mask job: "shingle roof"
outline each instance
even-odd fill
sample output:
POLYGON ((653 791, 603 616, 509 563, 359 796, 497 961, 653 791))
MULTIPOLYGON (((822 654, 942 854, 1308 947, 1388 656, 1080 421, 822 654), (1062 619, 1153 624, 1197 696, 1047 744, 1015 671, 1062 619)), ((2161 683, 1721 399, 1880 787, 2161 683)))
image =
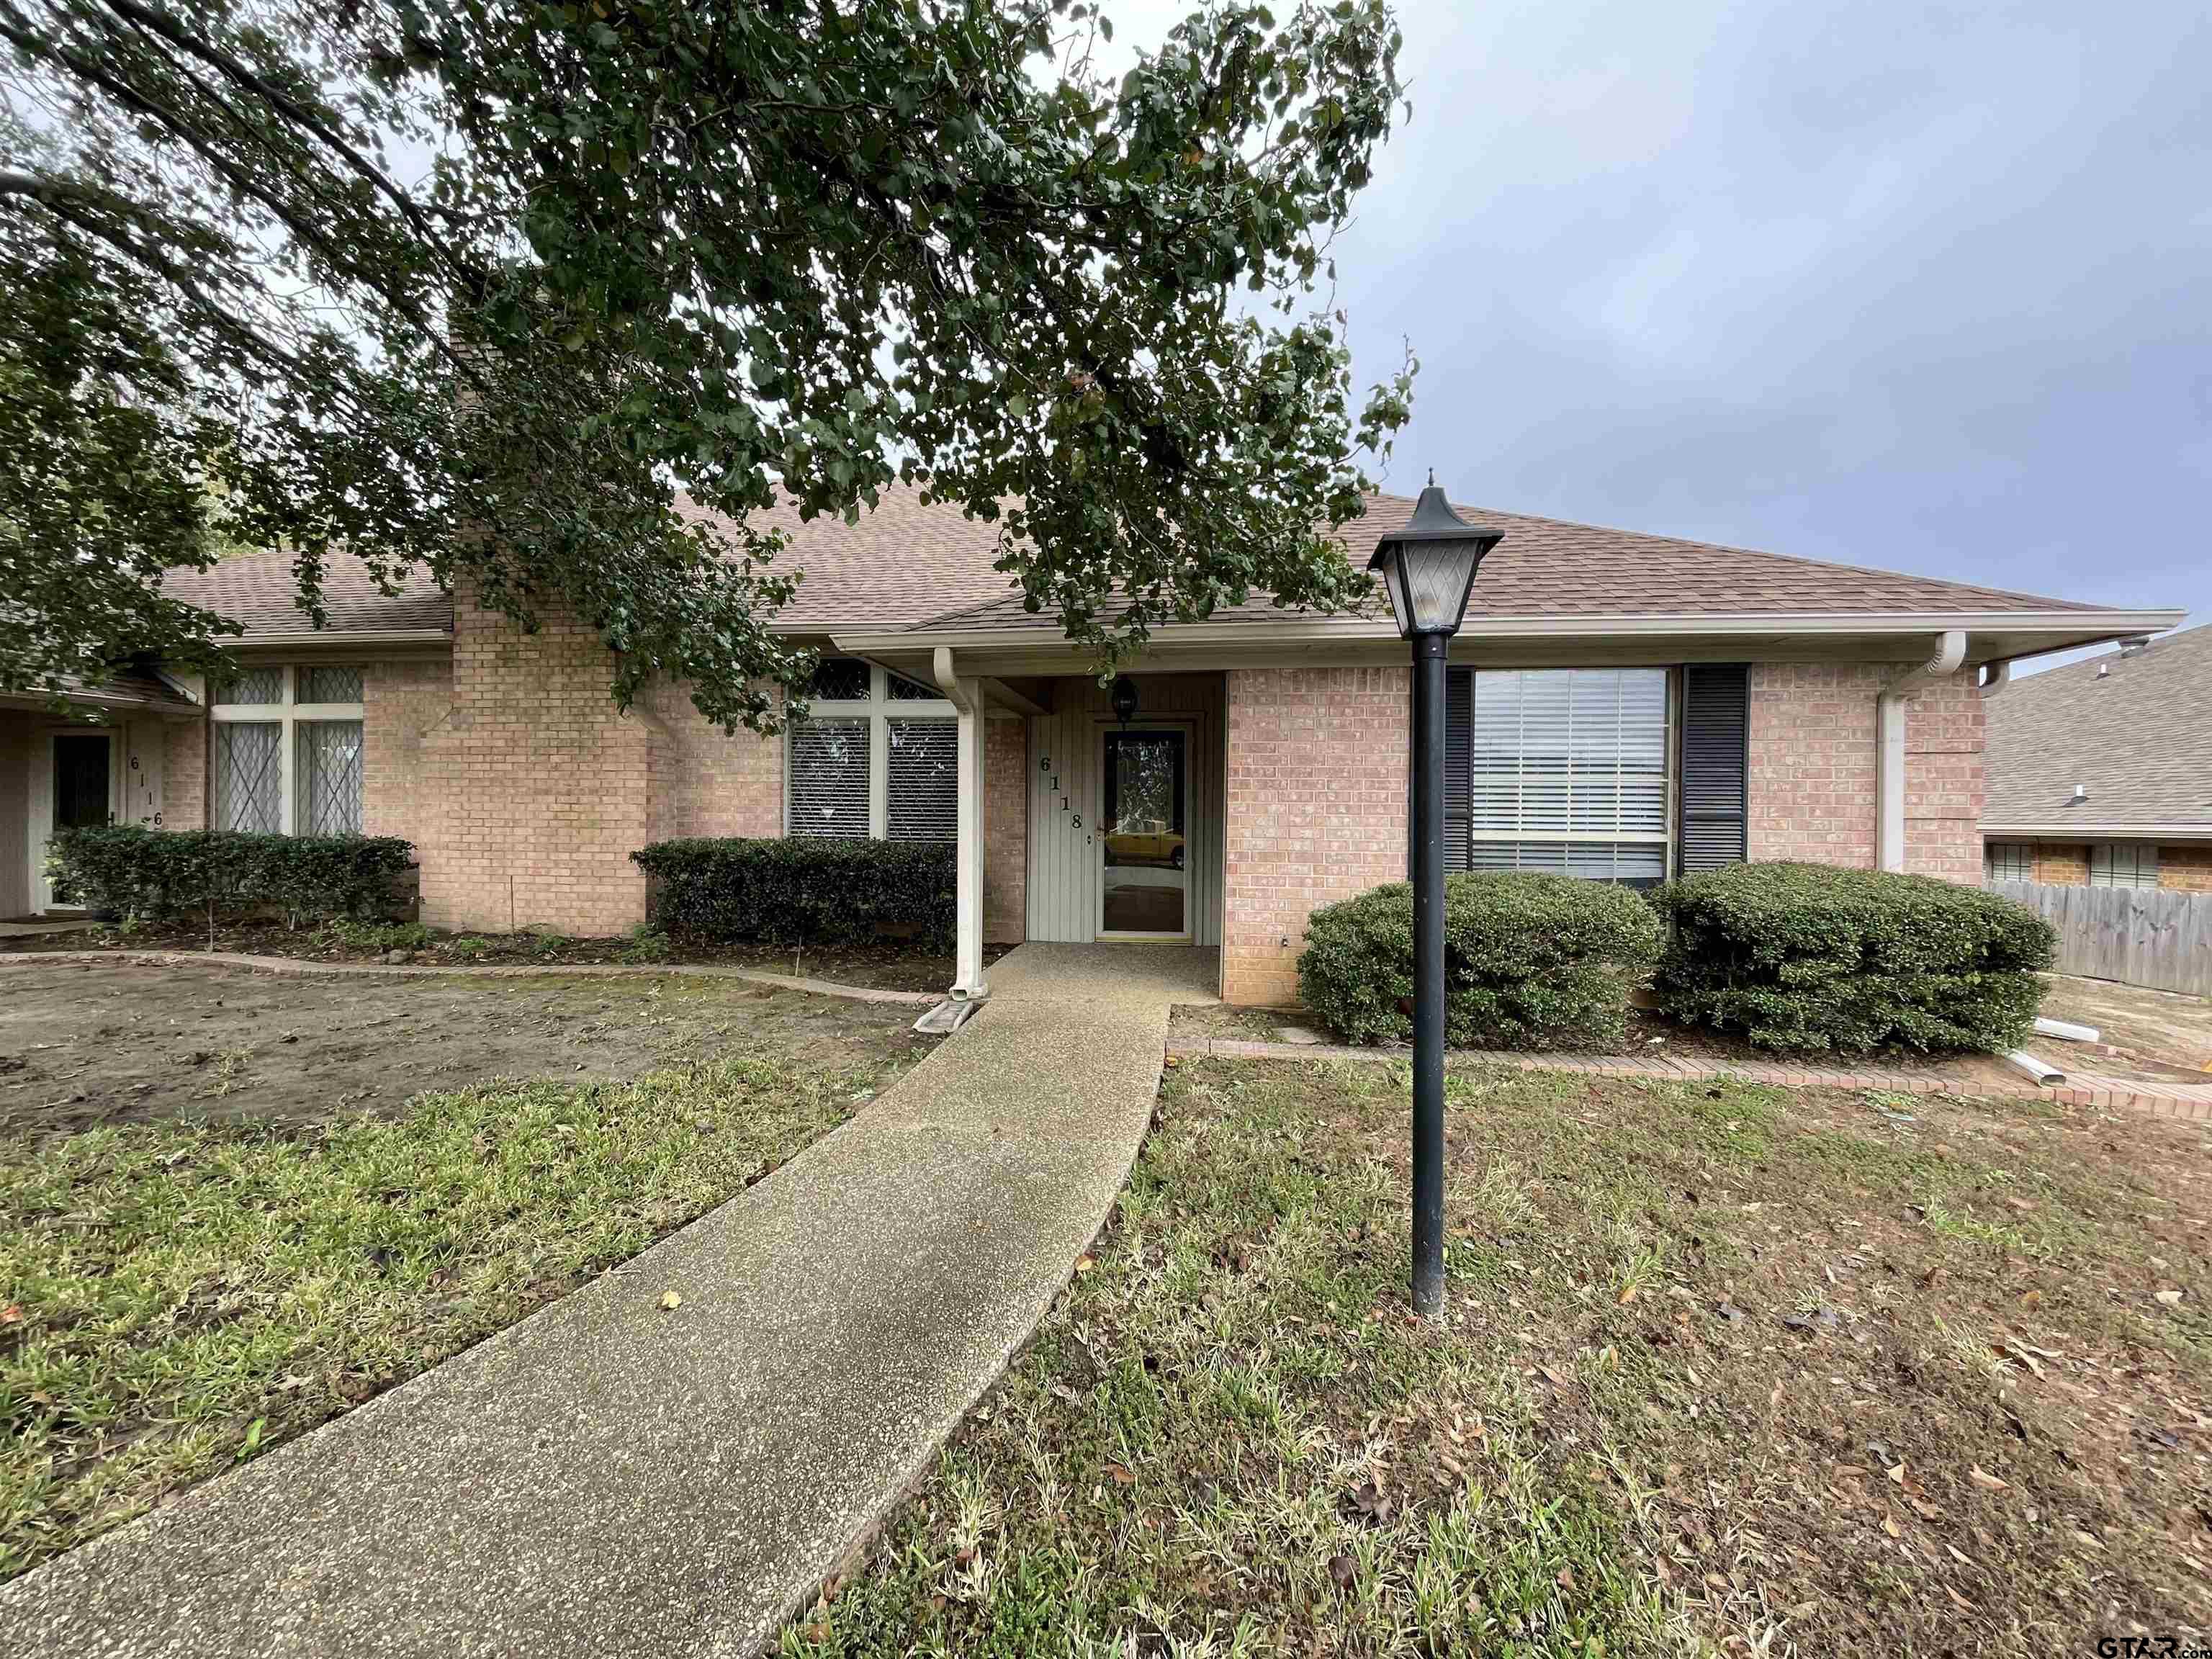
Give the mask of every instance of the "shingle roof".
MULTIPOLYGON (((2097 606, 1974 585, 1459 505, 1455 509, 1472 524, 1504 532, 1504 540, 1486 558, 1468 604, 1468 617, 1662 615, 2094 611, 2097 606)), ((1340 528, 1353 564, 1364 568, 1381 537, 1405 524, 1415 504, 1408 496, 1369 495, 1365 515, 1340 528)), ((978 629, 1050 625, 1050 619, 1027 613, 1018 594, 931 618, 932 625, 978 629)), ((1218 611, 1211 620, 1266 622, 1285 615, 1268 598, 1218 611)))
MULTIPOLYGON (((2099 607, 1974 585, 1479 508, 1459 508, 1470 521, 1504 531, 1505 541, 1486 559, 1470 604, 1469 617, 2095 611, 2099 607)), ((775 620, 780 631, 815 634, 851 629, 890 632, 957 621, 962 628, 1051 628, 1053 619, 1026 613, 1007 576, 994 569, 1000 526, 969 518, 953 503, 921 504, 917 490, 895 487, 854 526, 831 516, 804 521, 787 501, 755 516, 751 523, 783 529, 791 539, 779 562, 805 573, 796 596, 775 620)), ((173 572, 168 591, 245 623, 247 636, 305 632, 289 556, 278 551, 228 560, 207 573, 173 572)), ((451 629, 452 599, 418 572, 399 595, 381 594, 358 561, 333 557, 325 580, 331 630, 451 629)), ((1380 536, 1404 523, 1413 504, 1405 496, 1370 495, 1366 514, 1341 529, 1353 563, 1363 567, 1380 536)), ((1215 620, 1265 622, 1285 614, 1264 596, 1217 613, 1215 620)))
MULTIPOLYGON (((314 624, 296 603, 297 584, 289 553, 277 550, 228 558, 205 572, 181 568, 169 572, 163 583, 164 592, 244 623, 248 643, 258 635, 304 634, 314 624)), ((453 599, 421 570, 410 571, 400 593, 390 596, 380 592, 362 562, 339 551, 329 559, 323 581, 329 632, 452 630, 453 599)))
POLYGON ((2014 680, 1986 696, 1985 825, 2064 827, 2070 823, 2169 825, 2212 830, 2212 625, 2171 635, 2130 655, 2106 654, 2014 680), (2075 785, 2087 786, 2087 798, 2076 805, 2072 799, 2075 785))

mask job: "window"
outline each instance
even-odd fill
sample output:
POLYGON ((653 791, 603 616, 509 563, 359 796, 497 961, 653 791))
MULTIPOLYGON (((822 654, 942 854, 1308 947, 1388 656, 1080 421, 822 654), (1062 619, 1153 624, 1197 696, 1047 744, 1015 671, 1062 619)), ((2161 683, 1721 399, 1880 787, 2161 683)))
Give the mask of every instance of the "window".
POLYGON ((2090 850, 2088 884, 2097 886, 2156 889, 2159 885, 2158 848, 2146 842, 2118 842, 2093 845, 2090 850))
POLYGON ((2028 844, 1989 842, 1984 847, 1984 879, 1994 882, 2029 882, 2034 879, 2033 848, 2028 844))
POLYGON ((356 665, 316 665, 252 667, 215 690, 213 700, 211 824, 216 829, 317 836, 361 834, 363 827, 362 669, 356 665))
POLYGON ((792 722, 787 744, 787 829, 790 836, 950 842, 957 838, 957 714, 935 690, 857 659, 824 658, 817 668, 807 717, 792 722))
POLYGON ((1469 867, 1533 869, 1639 885, 1656 884, 1667 876, 1669 817, 1668 672, 1664 668, 1477 671, 1472 678, 1469 867))

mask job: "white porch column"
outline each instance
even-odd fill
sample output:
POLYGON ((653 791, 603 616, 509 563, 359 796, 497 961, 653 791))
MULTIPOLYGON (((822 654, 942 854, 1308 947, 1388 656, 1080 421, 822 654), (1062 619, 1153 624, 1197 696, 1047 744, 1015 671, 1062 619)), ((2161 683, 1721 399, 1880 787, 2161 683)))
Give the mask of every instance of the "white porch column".
POLYGON ((1877 867, 1884 871, 1903 872, 1906 868, 1905 824, 1906 700, 1938 678, 1955 673, 1964 660, 1967 638, 1962 630, 1948 630, 1938 636, 1936 648, 1929 660, 1887 684, 1877 696, 1877 774, 1878 777, 1877 867))
POLYGON ((933 659, 933 678, 957 712, 957 971, 951 994, 956 1000, 980 1001, 989 994, 982 964, 985 720, 984 696, 980 678, 957 676, 951 649, 938 647, 933 659))

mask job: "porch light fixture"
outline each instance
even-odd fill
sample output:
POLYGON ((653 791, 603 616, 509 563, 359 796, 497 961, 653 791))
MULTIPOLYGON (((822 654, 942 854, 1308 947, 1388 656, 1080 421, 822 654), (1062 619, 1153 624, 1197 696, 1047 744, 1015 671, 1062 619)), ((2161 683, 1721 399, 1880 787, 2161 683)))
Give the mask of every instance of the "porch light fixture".
POLYGON ((1382 538, 1369 564, 1389 596, 1400 633, 1412 642, 1413 691, 1412 824, 1414 923, 1414 1055, 1413 1073, 1413 1192, 1412 1300, 1416 1314, 1434 1318, 1442 1310, 1443 1285, 1443 1090, 1444 975, 1443 783, 1446 662, 1449 640, 1462 626, 1468 594, 1482 559, 1504 539, 1501 532, 1470 526, 1452 508, 1431 474, 1406 526, 1382 538))
POLYGON ((1127 726, 1139 710, 1139 690, 1133 679, 1126 675, 1116 676, 1112 684, 1110 695, 1111 706, 1121 726, 1127 726))

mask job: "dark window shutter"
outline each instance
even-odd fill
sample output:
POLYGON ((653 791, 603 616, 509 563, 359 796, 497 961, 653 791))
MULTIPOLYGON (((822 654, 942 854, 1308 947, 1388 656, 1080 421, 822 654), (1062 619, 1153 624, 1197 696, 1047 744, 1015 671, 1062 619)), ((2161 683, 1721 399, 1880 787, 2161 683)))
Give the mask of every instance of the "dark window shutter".
POLYGON ((1471 782, 1473 669, 1449 669, 1447 673, 1444 780, 1444 861, 1446 871, 1465 871, 1469 866, 1471 828, 1471 782))
POLYGON ((1748 668, 1743 664, 1698 664, 1685 666, 1680 808, 1680 869, 1687 874, 1744 861, 1747 856, 1747 800, 1748 668))

